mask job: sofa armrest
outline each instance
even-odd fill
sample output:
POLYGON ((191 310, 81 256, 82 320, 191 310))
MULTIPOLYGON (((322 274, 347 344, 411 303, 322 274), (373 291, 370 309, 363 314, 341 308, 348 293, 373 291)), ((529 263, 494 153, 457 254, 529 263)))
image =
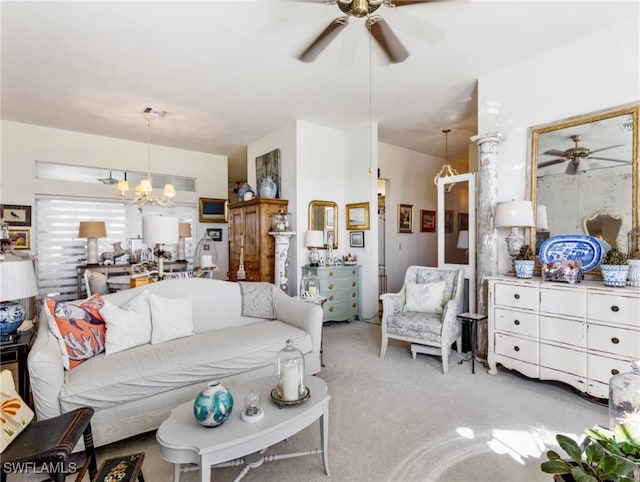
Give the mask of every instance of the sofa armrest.
POLYGON ((321 348, 323 317, 323 311, 320 306, 290 297, 286 294, 278 289, 274 287, 274 301, 278 320, 300 328, 310 334, 312 338, 312 346, 313 352, 319 355, 321 348))
POLYGON ((59 398, 63 386, 65 377, 63 361, 58 341, 49 330, 44 312, 42 312, 39 321, 37 334, 28 356, 28 368, 31 388, 37 420, 48 419, 62 414, 59 398))

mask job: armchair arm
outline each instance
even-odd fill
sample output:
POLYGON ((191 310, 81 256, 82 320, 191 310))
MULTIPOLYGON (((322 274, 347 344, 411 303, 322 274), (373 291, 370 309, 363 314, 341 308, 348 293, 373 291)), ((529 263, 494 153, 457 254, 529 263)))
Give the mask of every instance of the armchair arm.
POLYGON ((460 300, 456 298, 451 300, 445 304, 442 316, 442 340, 447 340, 450 344, 461 336, 462 336, 462 325, 461 321, 457 319, 457 315, 461 312, 461 307, 460 300))
POLYGON ((386 323, 387 316, 401 312, 405 304, 404 291, 397 293, 387 293, 380 295, 379 299, 382 301, 383 307, 381 323, 384 326, 386 323))

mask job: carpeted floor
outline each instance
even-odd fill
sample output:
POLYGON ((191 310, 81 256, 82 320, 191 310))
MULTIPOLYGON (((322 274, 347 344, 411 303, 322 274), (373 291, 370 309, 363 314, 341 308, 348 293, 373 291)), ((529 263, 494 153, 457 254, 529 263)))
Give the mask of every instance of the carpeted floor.
MULTIPOLYGON (((328 478, 323 472, 321 456, 311 456, 265 463, 247 474, 243 481, 335 481, 390 482, 403 481, 500 482, 551 481, 551 477, 538 469, 549 448, 557 448, 554 437, 557 432, 580 437, 585 427, 595 424, 607 424, 608 412, 606 407, 581 398, 565 385, 530 380, 516 373, 501 369, 497 376, 490 376, 482 365, 476 364, 476 374, 471 374, 470 363, 457 364, 461 357, 453 352, 448 375, 442 375, 440 358, 419 354, 416 361, 411 358, 408 344, 391 341, 384 359, 379 358, 379 325, 362 322, 324 326, 324 361, 326 366, 319 376, 327 382, 332 399, 330 405, 329 458, 331 473, 328 478)), ((144 473, 147 482, 168 482, 173 480, 173 466, 161 459, 154 433, 149 433, 98 449, 98 459, 136 451, 145 451, 144 473)), ((302 432, 268 449, 267 453, 283 453, 320 447, 318 424, 313 424, 302 432)), ((214 469, 212 480, 232 482, 241 467, 214 469)), ((182 474, 181 480, 186 482, 199 481, 198 470, 182 474)))

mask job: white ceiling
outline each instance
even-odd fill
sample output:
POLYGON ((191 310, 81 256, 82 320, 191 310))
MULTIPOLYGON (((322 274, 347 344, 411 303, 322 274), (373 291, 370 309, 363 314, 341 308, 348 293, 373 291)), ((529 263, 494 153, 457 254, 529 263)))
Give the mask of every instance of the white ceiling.
MULTIPOLYGON (((380 7, 380 12, 411 54, 402 64, 389 64, 364 27, 364 19, 354 19, 313 63, 300 63, 295 57, 340 13, 337 6, 309 0, 291 1, 102 2, 2 1, 2 81, 1 114, 3 119, 145 142, 148 132, 142 112, 147 105, 170 114, 152 124, 152 143, 230 156, 230 178, 246 179, 246 145, 297 119, 334 127, 371 118, 378 122, 380 141, 443 157, 443 128, 449 128, 449 159, 466 157, 470 136, 476 135, 476 78, 638 14, 638 1, 485 1, 443 0, 396 8, 380 7)), ((588 68, 598 68, 596 60, 576 75, 588 75, 588 68)), ((553 72, 530 72, 533 76, 553 75, 553 72)))

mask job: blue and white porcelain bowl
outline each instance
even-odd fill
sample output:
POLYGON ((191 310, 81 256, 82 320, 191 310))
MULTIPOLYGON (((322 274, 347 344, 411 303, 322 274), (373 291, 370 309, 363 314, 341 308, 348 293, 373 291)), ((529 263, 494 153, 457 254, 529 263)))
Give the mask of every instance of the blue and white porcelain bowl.
POLYGON ((22 305, 18 303, 8 303, 0 306, 0 335, 7 335, 16 332, 25 319, 25 311, 22 305))

